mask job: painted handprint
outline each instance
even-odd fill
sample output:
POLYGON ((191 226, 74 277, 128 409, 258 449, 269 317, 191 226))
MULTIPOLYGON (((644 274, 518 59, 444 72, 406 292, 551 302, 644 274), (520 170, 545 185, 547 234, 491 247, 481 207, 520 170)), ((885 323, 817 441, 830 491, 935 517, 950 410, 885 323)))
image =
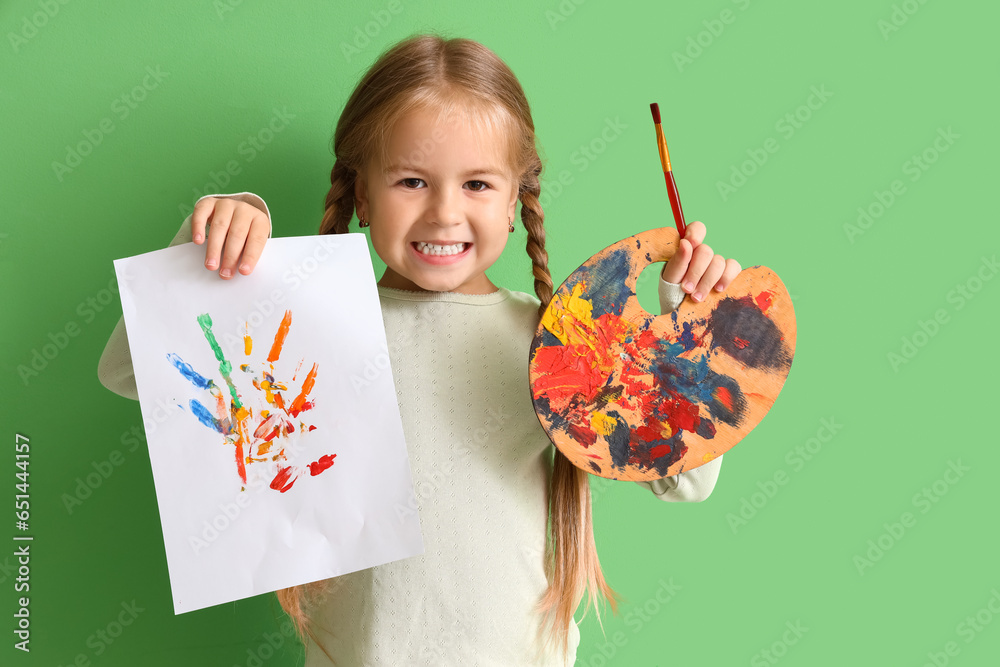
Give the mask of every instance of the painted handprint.
MULTIPOLYGON (((218 369, 225 383, 225 388, 196 371, 177 354, 169 353, 166 359, 193 385, 210 393, 214 412, 197 399, 190 399, 189 406, 192 414, 204 425, 222 435, 226 445, 233 447, 238 476, 246 489, 248 467, 273 462, 278 466, 269 487, 282 493, 287 492, 301 474, 318 475, 333 465, 336 454, 327 454, 303 468, 284 464, 288 461, 286 450, 290 435, 298 430, 299 434, 315 430, 315 426, 305 424, 299 415, 315 407, 309 396, 315 386, 318 365, 313 363, 296 395, 289 403, 282 393, 288 391, 289 383, 275 379, 274 364, 279 358, 292 321, 292 311, 286 310, 266 359, 262 362, 259 376, 254 373, 250 363, 240 364, 240 372, 251 374, 253 387, 257 390, 255 407, 239 392, 233 380, 233 365, 225 356, 212 330, 212 320, 208 312, 199 316, 197 321, 219 364, 218 369)), ((245 356, 249 358, 253 349, 253 341, 248 330, 243 338, 245 356)), ((291 379, 295 382, 304 360, 300 360, 291 379)))

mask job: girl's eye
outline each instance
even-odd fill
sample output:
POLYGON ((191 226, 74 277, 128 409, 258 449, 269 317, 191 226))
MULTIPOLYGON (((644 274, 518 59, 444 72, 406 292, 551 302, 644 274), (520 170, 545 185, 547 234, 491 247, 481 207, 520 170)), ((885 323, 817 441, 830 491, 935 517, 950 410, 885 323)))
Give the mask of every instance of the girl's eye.
POLYGON ((406 187, 411 189, 415 189, 420 187, 423 182, 422 179, 416 178, 406 178, 401 180, 401 183, 406 187))
POLYGON ((482 181, 477 181, 469 181, 467 184, 472 191, 481 192, 489 188, 488 184, 482 181))

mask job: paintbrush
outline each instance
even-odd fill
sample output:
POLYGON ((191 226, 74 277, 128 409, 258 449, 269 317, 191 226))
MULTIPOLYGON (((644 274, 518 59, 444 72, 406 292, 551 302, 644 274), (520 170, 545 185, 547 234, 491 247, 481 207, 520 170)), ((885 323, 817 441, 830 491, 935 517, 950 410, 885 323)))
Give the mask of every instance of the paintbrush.
POLYGON ((661 125, 661 119, 658 103, 651 103, 650 107, 654 121, 658 148, 674 219, 677 230, 682 239, 686 230, 686 226, 680 201, 671 167, 668 149, 661 125))

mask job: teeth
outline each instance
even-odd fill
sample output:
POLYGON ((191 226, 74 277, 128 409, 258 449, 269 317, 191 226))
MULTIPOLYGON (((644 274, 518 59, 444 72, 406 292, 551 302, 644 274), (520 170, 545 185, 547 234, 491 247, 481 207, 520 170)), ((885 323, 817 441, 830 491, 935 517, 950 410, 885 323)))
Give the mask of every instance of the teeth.
POLYGON ((449 245, 437 245, 424 242, 417 242, 416 246, 419 252, 430 255, 453 255, 461 252, 465 249, 466 243, 460 243, 449 245))

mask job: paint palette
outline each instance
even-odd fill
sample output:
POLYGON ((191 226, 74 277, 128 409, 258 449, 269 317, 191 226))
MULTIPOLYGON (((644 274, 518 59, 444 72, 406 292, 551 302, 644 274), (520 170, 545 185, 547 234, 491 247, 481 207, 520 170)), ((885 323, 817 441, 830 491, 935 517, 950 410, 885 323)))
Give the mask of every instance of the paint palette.
POLYGON ((637 278, 648 264, 670 260, 680 239, 675 229, 663 228, 642 232, 602 250, 574 272, 557 290, 539 325, 530 350, 529 369, 533 403, 540 422, 554 444, 576 467, 606 478, 635 481, 652 480, 695 468, 727 452, 756 426, 772 406, 791 368, 797 329, 790 297, 779 277, 765 266, 745 268, 723 293, 713 292, 700 304, 686 298, 674 312, 656 317, 640 307, 635 291, 637 278))

